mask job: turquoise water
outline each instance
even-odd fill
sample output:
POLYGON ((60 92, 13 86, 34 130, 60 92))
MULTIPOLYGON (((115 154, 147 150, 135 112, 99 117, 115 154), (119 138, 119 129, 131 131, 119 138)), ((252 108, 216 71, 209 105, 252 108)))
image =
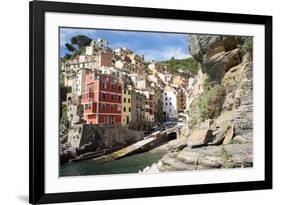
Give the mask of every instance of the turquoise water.
POLYGON ((115 174, 134 173, 138 173, 139 170, 141 170, 162 158, 165 152, 145 152, 143 153, 137 154, 112 161, 99 164, 91 160, 86 160, 78 162, 69 163, 61 165, 60 170, 60 176, 93 175, 115 174))

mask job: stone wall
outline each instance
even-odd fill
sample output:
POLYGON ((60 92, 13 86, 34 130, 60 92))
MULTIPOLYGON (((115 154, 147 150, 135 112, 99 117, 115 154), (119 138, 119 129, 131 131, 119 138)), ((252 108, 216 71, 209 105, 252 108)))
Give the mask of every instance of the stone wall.
POLYGON ((112 149, 129 145, 142 139, 143 139, 143 132, 139 131, 130 130, 127 128, 121 126, 115 125, 107 125, 107 126, 84 124, 83 129, 79 146, 80 149, 86 146, 90 146, 91 144, 91 151, 96 151, 106 149, 112 149))

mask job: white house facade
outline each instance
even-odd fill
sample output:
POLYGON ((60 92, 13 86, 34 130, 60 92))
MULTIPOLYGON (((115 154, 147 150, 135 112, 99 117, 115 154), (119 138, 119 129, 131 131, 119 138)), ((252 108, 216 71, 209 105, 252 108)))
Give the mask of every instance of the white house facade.
POLYGON ((166 119, 173 119, 177 118, 177 94, 176 90, 168 86, 166 86, 163 93, 163 111, 165 115, 166 119))

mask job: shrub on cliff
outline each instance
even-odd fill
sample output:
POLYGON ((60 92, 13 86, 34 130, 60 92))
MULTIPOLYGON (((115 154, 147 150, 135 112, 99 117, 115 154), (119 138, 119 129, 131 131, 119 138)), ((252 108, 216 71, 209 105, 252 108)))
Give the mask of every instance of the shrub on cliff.
POLYGON ((248 51, 252 51, 253 49, 253 41, 252 37, 249 37, 245 39, 243 44, 242 47, 243 48, 247 50, 248 51))
POLYGON ((219 115, 221 111, 222 105, 225 95, 225 90, 224 86, 216 85, 212 87, 207 87, 204 93, 200 95, 197 99, 194 100, 191 106, 190 118, 189 125, 191 129, 195 129, 196 125, 208 119, 213 119, 219 116, 219 115))
POLYGON ((225 90, 225 88, 221 86, 214 86, 212 90, 212 94, 209 99, 207 104, 206 109, 207 119, 213 119, 219 116, 219 115, 221 111, 222 104, 226 93, 225 90))

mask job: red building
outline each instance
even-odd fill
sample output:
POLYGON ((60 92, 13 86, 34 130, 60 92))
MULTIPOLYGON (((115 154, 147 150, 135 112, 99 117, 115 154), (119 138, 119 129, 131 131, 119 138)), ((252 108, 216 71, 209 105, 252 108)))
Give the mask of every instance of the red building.
POLYGON ((92 124, 121 124, 122 120, 122 94, 123 86, 122 81, 118 78, 112 75, 104 74, 97 74, 93 72, 86 75, 85 90, 86 92, 82 94, 82 102, 84 109, 84 119, 87 123, 92 124))
POLYGON ((109 50, 102 50, 104 51, 100 51, 97 57, 98 67, 101 68, 103 66, 108 67, 112 66, 112 52, 109 50))

